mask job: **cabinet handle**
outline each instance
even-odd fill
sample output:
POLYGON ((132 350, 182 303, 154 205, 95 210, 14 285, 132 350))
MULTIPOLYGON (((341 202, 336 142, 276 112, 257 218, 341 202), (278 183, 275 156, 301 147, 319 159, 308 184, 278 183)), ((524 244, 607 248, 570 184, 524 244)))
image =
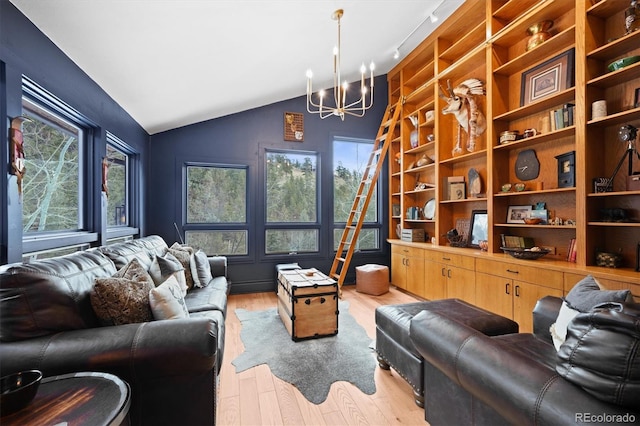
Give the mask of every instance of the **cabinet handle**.
POLYGON ((520 287, 521 286, 517 285, 515 287, 515 296, 518 297, 520 296, 520 292, 519 291, 520 287))
POLYGON ((445 270, 444 266, 441 270, 441 274, 444 278, 445 276, 445 270))
POLYGON ((513 270, 507 269, 506 272, 517 274, 519 274, 519 271, 515 270, 513 270))
POLYGON ((442 257, 442 260, 446 261, 450 261, 452 259, 447 257, 442 257))
POLYGON ((406 259, 406 266, 409 266, 409 259, 406 259))
POLYGON ((450 278, 451 278, 451 271, 449 268, 447 271, 447 277, 450 278))
POLYGON ((510 285, 511 284, 507 283, 505 285, 505 292, 508 296, 510 293, 510 285))

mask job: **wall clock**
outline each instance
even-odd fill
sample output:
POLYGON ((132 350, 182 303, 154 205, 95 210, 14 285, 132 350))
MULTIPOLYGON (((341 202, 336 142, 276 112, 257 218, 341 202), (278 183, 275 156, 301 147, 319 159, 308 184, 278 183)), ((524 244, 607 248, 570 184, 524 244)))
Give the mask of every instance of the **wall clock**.
POLYGON ((517 178, 523 181, 533 180, 538 177, 539 173, 539 167, 540 165, 535 152, 533 149, 528 149, 520 152, 517 157, 515 165, 515 173, 517 178))
POLYGON ((556 155, 558 172, 557 182, 558 188, 575 187, 575 151, 571 151, 557 156, 556 155))

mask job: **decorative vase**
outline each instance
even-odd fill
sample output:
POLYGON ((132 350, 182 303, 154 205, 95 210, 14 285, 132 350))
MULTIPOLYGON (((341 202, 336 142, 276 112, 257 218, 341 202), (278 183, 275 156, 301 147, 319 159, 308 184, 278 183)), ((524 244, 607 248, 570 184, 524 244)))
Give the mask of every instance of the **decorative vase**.
POLYGON ((528 51, 538 46, 550 38, 552 37, 549 31, 553 26, 553 20, 544 20, 528 28, 527 33, 531 36, 528 40, 526 50, 528 51))

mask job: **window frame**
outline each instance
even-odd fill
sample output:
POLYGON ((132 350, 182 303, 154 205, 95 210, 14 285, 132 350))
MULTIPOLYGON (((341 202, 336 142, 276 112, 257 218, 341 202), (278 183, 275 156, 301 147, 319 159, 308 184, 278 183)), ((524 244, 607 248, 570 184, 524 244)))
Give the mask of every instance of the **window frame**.
POLYGON ((91 219, 93 215, 92 189, 93 185, 92 163, 97 126, 77 111, 24 75, 22 81, 22 102, 26 101, 50 114, 58 117, 81 129, 82 135, 78 142, 78 175, 79 179, 78 198, 78 228, 74 230, 65 230, 22 233, 22 255, 26 256, 33 253, 83 244, 89 244, 98 241, 98 234, 95 230, 96 226, 91 219))
POLYGON ((106 208, 103 220, 105 224, 107 236, 107 240, 117 238, 121 238, 136 235, 139 231, 137 225, 139 221, 138 214, 139 210, 138 187, 139 162, 140 155, 131 147, 112 133, 107 131, 106 135, 105 156, 107 147, 110 146, 126 156, 126 180, 125 184, 126 198, 126 213, 127 221, 125 225, 108 225, 108 221, 107 216, 109 212, 106 208))
MULTIPOLYGON (((184 161, 181 168, 182 169, 181 190, 182 195, 181 220, 181 229, 176 229, 180 233, 179 238, 184 242, 187 232, 243 231, 246 236, 246 252, 243 254, 223 254, 229 258, 238 259, 248 259, 251 255, 250 191, 250 179, 249 166, 246 164, 239 164, 215 162, 204 162, 184 161), (197 167, 218 168, 242 170, 245 172, 245 218, 244 222, 226 222, 222 223, 210 222, 187 222, 188 200, 188 167, 197 167)), ((218 253, 206 253, 210 256, 220 254, 218 253)))
MULTIPOLYGON (((366 144, 371 145, 372 150, 376 140, 370 139, 337 136, 333 136, 331 140, 332 164, 332 176, 331 180, 332 190, 332 195, 331 215, 332 219, 330 235, 330 245, 333 255, 337 252, 336 247, 339 245, 340 239, 336 239, 336 231, 339 231, 341 237, 347 223, 336 221, 335 214, 335 197, 332 197, 335 193, 335 180, 334 175, 336 158, 335 143, 339 141, 351 143, 366 144)), ((363 253, 383 253, 383 239, 384 235, 383 212, 382 200, 383 194, 383 174, 386 169, 384 164, 376 182, 375 193, 377 198, 376 209, 376 222, 363 222, 361 230, 377 230, 377 248, 367 249, 356 249, 356 252, 363 253)))
POLYGON ((274 148, 269 147, 264 149, 264 157, 262 165, 264 169, 263 206, 264 210, 262 236, 262 255, 266 258, 276 258, 287 257, 292 255, 301 256, 315 256, 320 255, 323 251, 322 220, 321 187, 322 174, 321 173, 321 161, 322 157, 321 153, 317 151, 274 148), (316 187, 315 191, 316 207, 316 218, 315 222, 269 222, 267 218, 268 211, 267 207, 268 197, 267 191, 268 185, 267 181, 268 169, 267 162, 270 154, 290 154, 298 156, 308 155, 315 157, 316 187), (298 230, 302 231, 311 230, 315 231, 317 237, 316 244, 317 250, 299 252, 295 251, 267 252, 267 233, 272 230, 293 231, 298 230))

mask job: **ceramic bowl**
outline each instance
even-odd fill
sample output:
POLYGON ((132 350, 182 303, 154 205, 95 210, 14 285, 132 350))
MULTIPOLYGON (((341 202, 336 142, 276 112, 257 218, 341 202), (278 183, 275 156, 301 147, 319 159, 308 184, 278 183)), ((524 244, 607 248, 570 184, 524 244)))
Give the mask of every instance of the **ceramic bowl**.
POLYGON ((534 225, 538 224, 542 222, 542 219, 540 218, 525 218, 524 220, 525 224, 534 225))
POLYGON ((514 189, 519 192, 524 191, 526 187, 527 186, 523 183, 517 183, 514 185, 514 189))
POLYGON ((43 376, 41 371, 37 370, 29 370, 5 376, 1 378, 0 410, 2 416, 18 411, 28 405, 36 395, 38 388, 43 376))
POLYGON ((512 188, 512 184, 508 183, 507 184, 503 184, 501 187, 501 191, 504 192, 509 192, 511 189, 512 188))

